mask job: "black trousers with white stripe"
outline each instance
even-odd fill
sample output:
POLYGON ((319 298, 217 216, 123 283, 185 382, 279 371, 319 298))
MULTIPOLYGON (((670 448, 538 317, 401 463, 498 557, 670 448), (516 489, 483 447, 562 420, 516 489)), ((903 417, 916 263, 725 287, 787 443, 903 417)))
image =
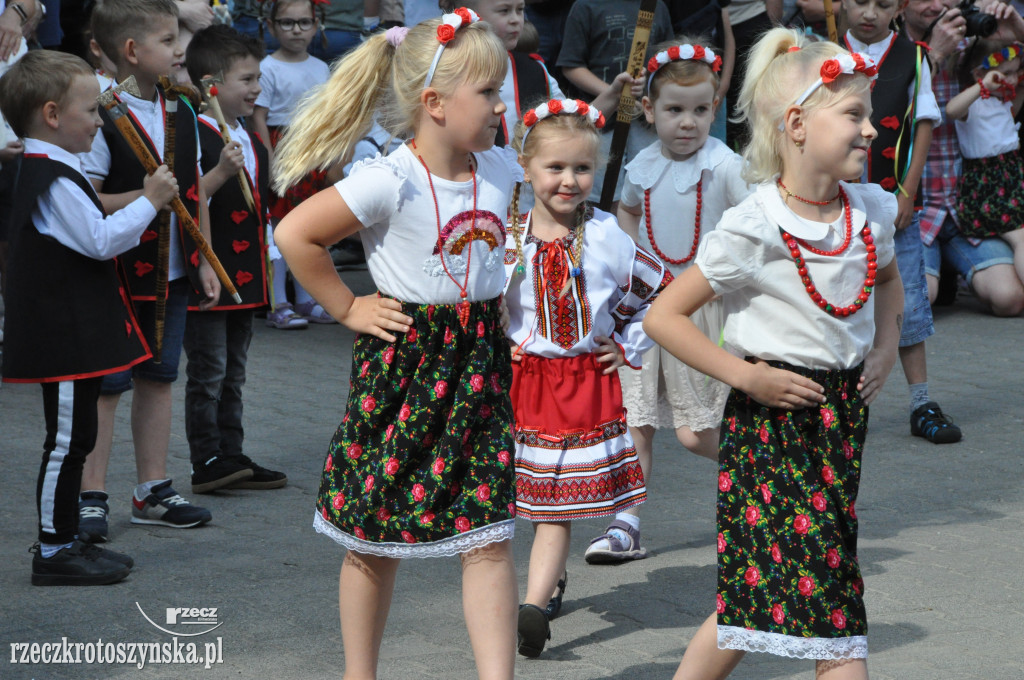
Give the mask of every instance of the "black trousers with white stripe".
POLYGON ((101 378, 97 377, 64 382, 42 383, 46 436, 36 495, 39 518, 39 541, 43 543, 62 544, 73 541, 78 533, 78 501, 84 461, 96 444, 98 418, 97 407, 100 390, 101 378))

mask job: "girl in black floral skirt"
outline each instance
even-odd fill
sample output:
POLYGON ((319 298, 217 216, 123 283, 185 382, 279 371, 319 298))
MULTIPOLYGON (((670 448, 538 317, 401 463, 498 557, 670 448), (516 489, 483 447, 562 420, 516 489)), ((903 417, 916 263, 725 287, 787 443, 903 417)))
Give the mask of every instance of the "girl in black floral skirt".
POLYGON ((751 128, 745 177, 760 183, 754 195, 727 212, 699 248, 695 265, 681 275, 654 303, 643 325, 650 336, 690 366, 732 386, 722 423, 718 488, 718 588, 715 613, 699 628, 677 671, 676 678, 725 678, 748 650, 815 660, 819 679, 867 679, 867 628, 857 550, 856 500, 869 403, 878 393, 896 359, 903 294, 893 255, 895 198, 876 185, 845 183, 860 176, 875 129, 870 124, 870 85, 877 71, 869 59, 828 43, 808 43, 800 32, 773 28, 753 48, 738 106, 751 128), (724 341, 744 353, 745 361, 714 345, 688 317, 718 294, 722 296, 726 317, 724 341))
POLYGON ((344 158, 369 128, 373 113, 383 105, 381 119, 397 136, 411 140, 388 155, 356 164, 347 178, 302 203, 277 227, 278 244, 297 278, 334 318, 359 333, 355 342, 347 410, 327 452, 313 527, 348 549, 342 566, 339 593, 346 678, 374 678, 398 562, 403 557, 462 556, 464 612, 480 678, 511 679, 513 674, 517 592, 511 549, 515 510, 510 357, 501 326, 499 297, 504 283, 505 216, 515 182, 523 177, 513 151, 492 147, 504 107, 498 94, 508 61, 500 40, 464 8, 437 20, 373 36, 337 65, 328 83, 300 111, 277 149, 276 183, 282 190, 311 170, 344 158), (378 294, 357 298, 338 277, 325 247, 354 232, 360 235, 378 294))

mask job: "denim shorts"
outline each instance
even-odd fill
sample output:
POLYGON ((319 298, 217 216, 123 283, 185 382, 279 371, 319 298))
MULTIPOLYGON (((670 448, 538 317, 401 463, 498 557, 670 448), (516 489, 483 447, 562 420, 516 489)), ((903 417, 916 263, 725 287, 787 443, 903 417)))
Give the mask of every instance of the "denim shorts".
POLYGON ((915 212, 910 225, 904 229, 896 231, 894 240, 896 261, 904 290, 904 310, 899 347, 906 347, 918 344, 935 333, 934 328, 925 275, 924 249, 920 231, 920 212, 915 212))
POLYGON ((1003 264, 1013 265, 1013 252, 1009 244, 997 237, 984 239, 976 246, 962 236, 953 219, 947 214, 940 231, 931 245, 925 247, 925 268, 928 275, 939 278, 941 263, 943 259, 952 266, 966 281, 970 287, 974 276, 978 272, 993 266, 1003 264))
MULTIPOLYGON (((131 390, 133 385, 133 376, 154 382, 171 383, 177 379, 179 362, 182 349, 187 309, 189 283, 186 276, 169 282, 164 325, 164 334, 161 357, 161 362, 157 363, 151 358, 124 371, 103 376, 100 394, 107 395, 115 395, 131 390)), ((156 349, 154 336, 156 305, 154 301, 136 301, 134 304, 137 318, 147 343, 155 355, 156 349)))

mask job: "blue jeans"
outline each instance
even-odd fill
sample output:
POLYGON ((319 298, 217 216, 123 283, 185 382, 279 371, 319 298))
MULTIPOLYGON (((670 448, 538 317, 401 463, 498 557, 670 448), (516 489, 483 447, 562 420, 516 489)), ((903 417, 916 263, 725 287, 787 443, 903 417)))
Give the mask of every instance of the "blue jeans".
POLYGON ((359 45, 362 37, 360 32, 331 29, 325 29, 316 35, 309 47, 310 54, 330 64, 334 61, 359 45), (326 47, 324 43, 326 39, 326 47))
POLYGON ((243 454, 242 390, 246 377, 247 354, 252 336, 254 312, 250 309, 218 311, 190 311, 187 316, 184 344, 187 359, 185 397, 185 425, 192 464, 203 462, 217 455, 238 456, 243 454))
POLYGON ((906 347, 921 343, 935 332, 925 276, 924 250, 920 232, 920 211, 914 213, 911 224, 904 229, 896 231, 894 241, 896 261, 904 290, 904 317, 899 346, 906 347))
POLYGON ((933 243, 925 248, 925 265, 927 274, 939 278, 942 260, 945 259, 966 281, 970 287, 974 276, 978 272, 993 266, 1001 264, 1013 265, 1013 252, 1009 244, 997 237, 984 239, 976 246, 963 237, 952 218, 948 214, 933 243))
MULTIPOLYGON (((166 303, 161 361, 157 363, 154 357, 121 372, 102 376, 101 395, 117 395, 132 389, 134 377, 161 383, 172 383, 177 379, 187 308, 189 282, 186 276, 168 283, 168 294, 166 303)), ((151 350, 156 354, 155 331, 156 305, 155 301, 135 301, 134 305, 138 322, 147 343, 151 350)))

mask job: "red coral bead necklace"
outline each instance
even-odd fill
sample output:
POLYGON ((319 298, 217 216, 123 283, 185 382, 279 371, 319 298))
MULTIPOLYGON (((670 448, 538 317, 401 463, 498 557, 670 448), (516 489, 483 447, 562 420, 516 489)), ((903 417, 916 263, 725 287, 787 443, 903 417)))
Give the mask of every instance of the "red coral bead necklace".
POLYGON ((644 214, 647 234, 653 250, 663 261, 675 265, 685 264, 693 258, 698 248, 700 239, 701 229, 702 203, 702 177, 696 185, 696 208, 694 222, 694 234, 692 246, 688 255, 681 259, 673 259, 660 250, 655 240, 653 231, 650 204, 650 189, 644 190, 644 214))

